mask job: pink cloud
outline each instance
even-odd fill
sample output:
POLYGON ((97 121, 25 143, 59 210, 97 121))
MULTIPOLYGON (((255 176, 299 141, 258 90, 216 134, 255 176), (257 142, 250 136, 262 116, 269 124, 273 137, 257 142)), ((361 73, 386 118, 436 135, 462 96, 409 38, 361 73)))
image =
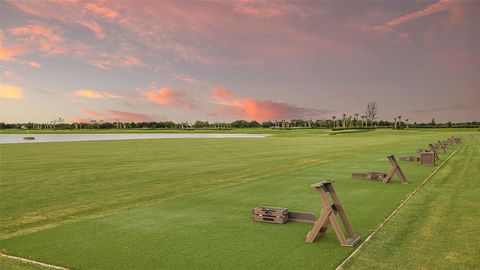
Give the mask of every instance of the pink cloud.
POLYGON ((215 87, 211 89, 212 95, 212 97, 215 103, 222 104, 230 105, 230 104, 234 103, 236 99, 234 95, 229 91, 221 87, 215 87))
POLYGON ((41 66, 42 65, 37 62, 33 61, 20 61, 18 62, 24 65, 27 65, 34 68, 40 68, 41 66))
POLYGON ((106 33, 105 33, 100 25, 94 21, 80 21, 79 23, 89 29, 100 39, 105 39, 106 37, 106 33))
POLYGON ((111 118, 120 120, 118 121, 137 122, 142 122, 151 121, 152 119, 151 117, 143 114, 134 113, 116 110, 111 110, 107 111, 111 114, 111 118))
POLYGON ((93 111, 84 109, 80 109, 79 111, 84 114, 95 117, 101 117, 103 114, 93 111))
MULTIPOLYGON (((127 122, 141 122, 152 121, 152 117, 148 115, 117 110, 108 110, 104 112, 100 112, 83 109, 78 110, 83 114, 96 118, 96 120, 102 120, 112 122, 118 121, 127 122)), ((77 120, 83 119, 88 121, 82 121, 84 122, 88 122, 92 119, 82 118, 78 118, 71 121, 75 122, 83 122, 77 120)))
POLYGON ((302 12, 299 7, 294 4, 295 3, 280 1, 260 1, 243 0, 239 1, 235 1, 231 2, 233 6, 233 10, 236 12, 247 15, 262 18, 268 18, 282 16, 295 13, 300 13, 302 12))
POLYGON ((49 27, 41 25, 28 25, 26 26, 10 29, 9 32, 16 36, 26 36, 26 39, 21 40, 24 44, 29 45, 30 49, 38 48, 45 52, 49 54, 65 54, 67 50, 62 44, 63 40, 61 36, 55 33, 56 29, 52 27, 49 27))
POLYGON ((114 95, 103 91, 99 91, 94 89, 82 88, 84 89, 77 90, 74 94, 76 95, 75 96, 88 98, 93 99, 102 99, 107 97, 110 98, 123 98, 122 96, 114 95))
POLYGON ((19 78, 15 73, 9 70, 5 70, 2 72, 2 76, 6 78, 17 79, 19 78))
POLYGON ((119 16, 118 12, 112 9, 104 7, 102 7, 96 4, 92 3, 87 3, 83 6, 88 10, 89 10, 94 13, 103 17, 111 19, 115 18, 119 16))
POLYGON ((18 55, 22 52, 15 50, 11 50, 3 48, 0 48, 0 61, 11 62, 9 61, 14 61, 14 56, 18 55))
POLYGON ((225 115, 239 117, 248 120, 266 121, 267 120, 288 120, 296 118, 304 118, 315 117, 329 112, 325 110, 318 110, 300 107, 282 102, 267 100, 260 100, 248 98, 241 98, 236 96, 232 93, 224 88, 216 87, 211 90, 213 103, 221 105, 220 109, 210 113, 211 116, 218 116, 225 115))
POLYGON ((145 66, 140 59, 132 55, 117 53, 99 53, 95 56, 92 52, 85 51, 87 52, 81 52, 78 54, 90 55, 94 56, 88 58, 87 62, 99 68, 104 69, 108 69, 111 67, 126 67, 145 66))
POLYGON ((164 88, 150 90, 146 93, 147 99, 157 104, 166 106, 186 108, 195 109, 199 106, 192 100, 188 99, 187 94, 181 90, 173 89, 166 87, 162 87, 164 88))
POLYGON ((191 76, 186 74, 172 73, 171 72, 171 76, 176 80, 183 81, 188 83, 192 85, 200 85, 201 83, 201 81, 196 79, 191 76))
POLYGON ((21 55, 25 53, 25 51, 20 49, 10 49, 0 48, 0 61, 7 62, 18 63, 16 64, 26 65, 35 68, 40 68, 41 66, 42 65, 37 62, 33 61, 25 61, 19 60, 15 57, 21 55))
MULTIPOLYGON (((89 43, 76 39, 73 40, 69 39, 66 40, 56 32, 57 28, 40 29, 37 27, 26 26, 19 29, 14 29, 11 33, 17 34, 16 39, 10 41, 13 43, 21 43, 30 47, 30 52, 32 51, 32 47, 39 48, 50 54, 57 53, 63 53, 68 56, 76 58, 89 64, 102 69, 110 69, 116 67, 124 68, 145 66, 140 57, 134 52, 137 48, 133 48, 130 42, 115 40, 116 47, 105 47, 98 43, 89 43), (28 39, 21 39, 20 33, 25 36, 30 35, 28 39), (55 31, 47 31, 52 29, 55 31)), ((109 23, 117 17, 118 13, 114 10, 95 3, 89 3, 85 4, 81 1, 40 1, 36 2, 28 1, 14 1, 10 3, 24 12, 43 19, 48 19, 60 21, 66 25, 76 24, 91 30, 99 40, 105 39, 109 35, 105 31, 97 15, 103 18, 109 19, 109 23)), ((112 3, 108 6, 115 6, 112 3)))
POLYGON ((374 27, 373 30, 380 32, 384 32, 389 31, 393 28, 401 24, 417 19, 433 14, 443 11, 447 10, 451 7, 453 2, 449 0, 442 0, 430 5, 421 10, 406 14, 395 19, 389 21, 381 25, 374 27))

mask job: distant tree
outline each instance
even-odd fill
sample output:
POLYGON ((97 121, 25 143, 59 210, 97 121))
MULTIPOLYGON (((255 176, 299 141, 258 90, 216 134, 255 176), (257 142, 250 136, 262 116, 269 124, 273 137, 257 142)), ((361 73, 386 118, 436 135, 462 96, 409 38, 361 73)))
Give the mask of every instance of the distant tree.
POLYGON ((332 116, 333 122, 333 127, 335 130, 336 126, 336 116, 332 116))
POLYGON ((368 121, 369 119, 372 123, 376 117, 378 113, 378 110, 377 103, 374 101, 367 103, 366 115, 367 117, 366 126, 368 126, 368 121))
POLYGON ((433 128, 434 127, 436 126, 435 118, 432 118, 432 122, 431 120, 430 124, 433 128))

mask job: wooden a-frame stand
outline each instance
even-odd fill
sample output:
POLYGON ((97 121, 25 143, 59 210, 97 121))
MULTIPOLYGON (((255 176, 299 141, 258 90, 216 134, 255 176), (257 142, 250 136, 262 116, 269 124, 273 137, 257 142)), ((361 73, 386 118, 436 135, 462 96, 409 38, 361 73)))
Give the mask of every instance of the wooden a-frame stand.
POLYGON ((440 147, 444 152, 445 153, 447 153, 447 147, 443 142, 439 140, 438 143, 440 147))
POLYGON ((311 243, 314 241, 317 236, 324 235, 330 224, 331 224, 341 245, 344 246, 354 246, 361 237, 355 235, 344 211, 333 187, 332 181, 325 180, 323 181, 312 185, 318 192, 322 200, 323 208, 318 219, 311 230, 307 235, 306 242, 311 243), (346 234, 342 230, 337 220, 336 215, 338 213, 343 224, 346 234), (327 196, 327 192, 331 196, 333 203, 331 205, 327 196))
POLYGON ((436 161, 440 161, 440 159, 436 150, 433 145, 434 144, 429 144, 430 150, 430 151, 434 152, 435 159, 436 161))
POLYGON ((391 164, 391 167, 388 172, 386 177, 381 181, 384 183, 388 183, 395 174, 397 174, 402 184, 407 184, 409 183, 399 165, 397 161, 393 155, 389 155, 391 156, 387 156, 387 157, 391 164))

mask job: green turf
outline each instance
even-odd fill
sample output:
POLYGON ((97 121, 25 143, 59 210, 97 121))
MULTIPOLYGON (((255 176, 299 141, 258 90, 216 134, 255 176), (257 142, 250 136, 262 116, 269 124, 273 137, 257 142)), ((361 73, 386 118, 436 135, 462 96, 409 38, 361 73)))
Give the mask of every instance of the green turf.
POLYGON ((0 256, 0 269, 11 270, 51 270, 51 268, 40 266, 33 264, 25 262, 23 262, 0 256))
POLYGON ((401 265, 403 269, 477 269, 480 265, 480 235, 478 230, 480 222, 480 201, 478 195, 480 191, 480 187, 478 182, 480 173, 480 145, 478 139, 467 142, 459 152, 448 161, 447 165, 438 172, 396 215, 386 226, 382 229, 346 265, 345 269, 394 269, 401 265))
POLYGON ((398 156, 415 154, 417 148, 425 147, 427 143, 448 137, 458 131, 393 131, 387 130, 331 136, 321 131, 306 131, 302 130, 263 139, 190 139, 102 141, 0 145, 1 162, 0 249, 5 253, 78 269, 136 269, 173 268, 188 269, 263 268, 268 267, 329 269, 336 265, 353 250, 340 247, 332 231, 312 245, 303 242, 310 225, 291 223, 275 225, 252 222, 249 216, 250 209, 259 205, 283 206, 295 211, 310 211, 318 214, 321 206, 318 196, 309 185, 325 178, 335 180, 335 186, 356 232, 364 237, 412 190, 431 172, 432 168, 410 163, 400 163, 412 184, 400 185, 397 178, 390 184, 350 179, 351 171, 376 170, 387 170, 389 165, 385 156, 392 153, 398 156))

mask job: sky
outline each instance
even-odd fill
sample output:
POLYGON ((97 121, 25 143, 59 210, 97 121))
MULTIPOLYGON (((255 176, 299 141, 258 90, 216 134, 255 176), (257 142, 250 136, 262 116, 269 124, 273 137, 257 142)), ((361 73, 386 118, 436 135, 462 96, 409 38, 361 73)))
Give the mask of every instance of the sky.
POLYGON ((111 121, 230 121, 238 119, 253 120, 327 119, 335 115, 365 113, 367 102, 376 101, 379 109, 378 119, 391 120, 399 115, 411 122, 430 122, 433 117, 437 122, 480 121, 480 1, 222 1, 114 1, 46 0, 40 1, 0 0, 0 122, 47 122, 60 117, 69 122, 98 120, 111 121))

